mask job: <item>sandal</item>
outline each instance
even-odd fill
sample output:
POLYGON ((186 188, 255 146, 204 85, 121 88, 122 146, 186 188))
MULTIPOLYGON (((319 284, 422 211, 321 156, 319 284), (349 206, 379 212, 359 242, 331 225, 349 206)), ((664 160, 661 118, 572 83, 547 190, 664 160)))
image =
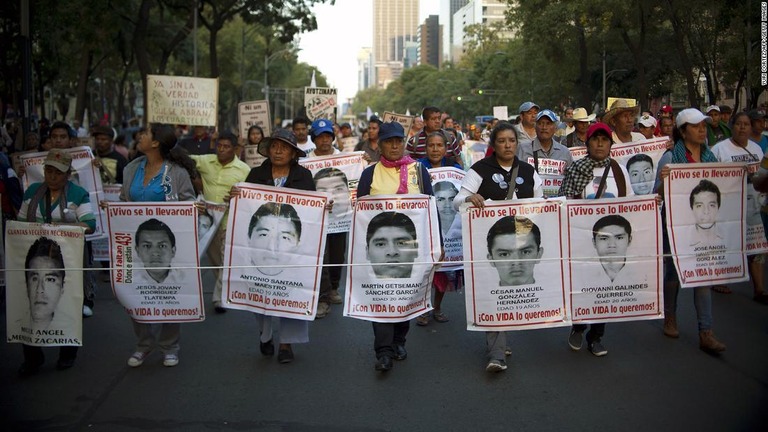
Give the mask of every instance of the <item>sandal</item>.
POLYGON ((428 323, 429 319, 429 315, 430 314, 426 313, 421 315, 416 318, 416 324, 420 326, 426 326, 428 323))
POLYGON ((731 294, 732 292, 728 286, 724 285, 713 285, 712 290, 718 293, 725 294, 731 294))
POLYGON ((436 322, 440 323, 444 323, 449 321, 449 318, 444 314, 440 311, 438 310, 433 312, 433 317, 436 322))

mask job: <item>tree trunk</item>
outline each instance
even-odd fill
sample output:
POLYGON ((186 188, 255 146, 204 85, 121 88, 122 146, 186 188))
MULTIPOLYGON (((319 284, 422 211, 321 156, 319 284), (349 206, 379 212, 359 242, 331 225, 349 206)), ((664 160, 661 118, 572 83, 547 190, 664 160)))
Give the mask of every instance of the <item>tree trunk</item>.
MULTIPOLYGON (((133 41, 133 47, 136 58, 137 66, 140 72, 143 98, 145 105, 148 99, 146 82, 147 76, 151 71, 151 66, 147 49, 146 39, 148 30, 149 18, 149 13, 152 6, 152 0, 143 0, 139 10, 139 16, 134 30, 133 41)), ((147 116, 145 111, 143 119, 146 125, 147 116)))
POLYGON ((679 73, 685 77, 688 96, 688 102, 689 106, 698 106, 698 99, 699 99, 694 80, 691 61, 685 48, 684 39, 685 37, 682 30, 682 25, 673 5, 671 0, 668 0, 668 8, 672 24, 674 44, 679 58, 680 64, 679 73))
POLYGON ((210 67, 210 78, 219 78, 219 68, 217 50, 217 36, 218 32, 221 28, 221 26, 216 26, 214 22, 214 24, 209 30, 209 45, 210 67))
POLYGON ((85 111, 89 104, 88 89, 88 82, 90 75, 90 69, 93 56, 93 52, 89 50, 82 53, 79 71, 79 75, 76 92, 76 105, 75 109, 74 120, 78 121, 81 125, 85 124, 83 120, 85 111))
POLYGON ((576 27, 577 31, 577 47, 579 55, 579 89, 580 93, 579 97, 578 106, 587 108, 590 112, 593 104, 593 92, 590 83, 590 77, 588 57, 588 49, 584 27, 577 21, 576 27))

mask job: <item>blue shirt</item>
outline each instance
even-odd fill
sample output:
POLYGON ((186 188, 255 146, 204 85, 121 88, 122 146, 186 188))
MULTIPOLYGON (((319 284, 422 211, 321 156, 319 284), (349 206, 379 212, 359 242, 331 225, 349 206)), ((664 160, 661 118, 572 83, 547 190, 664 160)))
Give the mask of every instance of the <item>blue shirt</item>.
POLYGON ((167 169, 167 164, 164 163, 157 175, 151 179, 147 186, 144 186, 144 178, 145 174, 146 160, 143 160, 136 171, 134 178, 131 184, 129 192, 131 201, 137 202, 148 201, 165 201, 166 199, 162 178, 167 169))

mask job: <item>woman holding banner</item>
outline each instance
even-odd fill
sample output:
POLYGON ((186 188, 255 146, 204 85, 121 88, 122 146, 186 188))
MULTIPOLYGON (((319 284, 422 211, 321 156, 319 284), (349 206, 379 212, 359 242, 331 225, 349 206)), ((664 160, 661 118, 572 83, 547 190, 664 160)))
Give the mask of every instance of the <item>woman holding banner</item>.
MULTIPOLYGON (((44 164, 44 182, 31 184, 25 192, 17 220, 35 223, 47 223, 83 226, 88 234, 93 233, 96 227, 96 220, 91 207, 89 195, 87 191, 69 180, 72 158, 70 154, 58 149, 51 149, 46 157, 44 164)), ((26 376, 36 374, 44 361, 43 348, 23 344, 24 362, 19 370, 19 375, 26 376)), ((28 252, 28 265, 36 257, 44 257, 54 264, 55 268, 63 268, 63 258, 58 243, 50 246, 37 248, 37 253, 28 252)), ((56 368, 62 370, 71 368, 74 364, 78 349, 78 346, 61 346, 56 368)), ((27 272, 27 285, 32 283, 29 272, 27 272)), ((48 320, 52 318, 54 310, 51 308, 48 320)))
MULTIPOLYGON (((670 174, 670 167, 666 166, 671 163, 677 164, 694 163, 718 163, 717 158, 712 152, 706 142, 707 134, 707 123, 711 122, 710 118, 693 107, 680 111, 676 119, 676 126, 673 133, 674 146, 663 155, 659 162, 655 189, 657 193, 663 197, 663 180, 670 174)), ((661 214, 662 218, 665 274, 664 283, 664 297, 665 319, 663 330, 664 334, 671 338, 679 338, 679 332, 677 328, 676 315, 677 300, 680 284, 672 259, 669 255, 671 250, 665 219, 665 212, 662 208, 661 214)), ((715 338, 712 328, 712 310, 711 289, 707 286, 693 288, 694 294, 694 303, 697 315, 699 333, 700 349, 711 354, 717 354, 725 350, 726 346, 715 338)))
MULTIPOLYGON (((405 134, 402 125, 396 122, 382 123, 378 136, 381 157, 377 163, 366 168, 362 173, 358 187, 358 198, 370 195, 405 194, 421 194, 433 195, 429 174, 425 167, 405 154, 405 134)), ((410 321, 387 323, 373 322, 374 338, 374 349, 377 357, 376 370, 384 372, 389 371, 393 366, 393 360, 406 360, 407 352, 405 348, 406 338, 409 329, 410 321)))
MULTIPOLYGON (((144 129, 137 134, 138 141, 136 149, 144 155, 135 159, 126 166, 123 175, 124 180, 120 195, 120 201, 137 202, 195 201, 195 194, 187 167, 189 163, 186 153, 170 151, 176 146, 177 140, 173 125, 155 124, 148 129, 144 129)), ((180 323, 141 323, 133 320, 134 331, 138 339, 135 351, 128 360, 128 366, 139 367, 156 346, 164 354, 163 365, 167 367, 177 366, 179 358, 180 323)))
MULTIPOLYGON (((315 185, 310 171, 298 164, 298 158, 307 156, 305 152, 298 147, 296 137, 293 132, 285 129, 276 129, 271 137, 263 140, 259 145, 258 152, 267 158, 260 166, 252 168, 245 181, 249 183, 311 191, 315 191, 315 185)), ((308 321, 279 317, 280 325, 278 359, 279 363, 291 363, 294 358, 292 344, 309 342, 308 327, 308 321)), ((274 344, 272 338, 272 317, 261 314, 255 313, 259 328, 260 338, 260 350, 263 355, 268 356, 274 355, 274 344)), ((239 188, 233 187, 230 193, 230 198, 240 194, 239 188)))
MULTIPOLYGON (((542 181, 535 169, 529 164, 517 158, 518 140, 517 130, 510 122, 499 122, 490 135, 490 144, 495 152, 471 166, 463 180, 460 192, 454 199, 454 207, 458 210, 461 204, 467 202, 478 208, 484 207, 485 200, 508 200, 543 197, 542 181)), ((511 354, 511 350, 507 345, 506 332, 486 332, 486 339, 489 361, 486 367, 487 372, 499 372, 507 369, 505 357, 511 354)))

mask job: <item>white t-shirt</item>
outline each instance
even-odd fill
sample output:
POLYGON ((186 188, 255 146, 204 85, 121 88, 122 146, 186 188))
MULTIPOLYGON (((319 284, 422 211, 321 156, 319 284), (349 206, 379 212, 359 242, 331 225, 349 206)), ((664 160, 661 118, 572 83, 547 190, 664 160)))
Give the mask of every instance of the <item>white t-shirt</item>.
POLYGON ((729 138, 717 143, 711 150, 720 162, 738 162, 750 164, 755 163, 759 163, 763 157, 763 153, 759 145, 752 140, 748 140, 746 148, 741 147, 733 143, 733 141, 729 138))
POLYGON ((307 154, 314 150, 316 147, 312 141, 310 137, 307 137, 307 142, 302 144, 303 143, 297 143, 297 146, 307 154))

